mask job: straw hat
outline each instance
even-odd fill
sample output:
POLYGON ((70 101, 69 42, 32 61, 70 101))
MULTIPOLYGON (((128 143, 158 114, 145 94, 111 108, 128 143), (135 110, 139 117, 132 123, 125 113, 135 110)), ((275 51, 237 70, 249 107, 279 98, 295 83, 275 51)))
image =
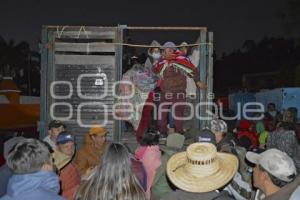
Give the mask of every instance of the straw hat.
POLYGON ((188 146, 188 147, 186 152, 177 153, 171 157, 167 164, 167 173, 169 178, 174 185, 183 190, 190 192, 202 193, 203 192, 209 192, 220 188, 230 181, 235 174, 238 168, 238 159, 233 155, 225 153, 217 153, 216 147, 212 144, 208 143, 195 143, 188 146))

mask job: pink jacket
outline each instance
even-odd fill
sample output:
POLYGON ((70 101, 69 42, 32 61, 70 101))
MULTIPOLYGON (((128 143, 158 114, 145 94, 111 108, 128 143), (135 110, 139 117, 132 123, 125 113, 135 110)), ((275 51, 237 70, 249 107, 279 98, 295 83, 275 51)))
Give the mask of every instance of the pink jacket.
POLYGON ((146 171, 147 175, 147 186, 146 195, 147 199, 150 199, 151 197, 151 188, 155 177, 156 169, 158 169, 160 167, 161 163, 161 153, 158 145, 154 145, 152 146, 142 146, 137 149, 135 153, 136 158, 142 162, 146 171))

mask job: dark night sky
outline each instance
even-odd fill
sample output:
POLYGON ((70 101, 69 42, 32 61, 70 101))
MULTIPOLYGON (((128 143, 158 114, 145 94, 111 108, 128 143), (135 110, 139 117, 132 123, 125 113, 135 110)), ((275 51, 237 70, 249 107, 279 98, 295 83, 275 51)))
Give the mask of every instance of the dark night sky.
POLYGON ((24 40, 29 41, 33 48, 37 50, 37 42, 40 38, 40 30, 42 25, 106 25, 111 26, 119 24, 136 25, 163 25, 206 26, 215 33, 215 46, 218 53, 225 51, 229 52, 240 47, 246 39, 260 40, 265 36, 284 36, 285 33, 282 20, 277 17, 278 12, 283 11, 285 7, 285 0, 198 0, 192 1, 184 0, 160 1, 154 0, 150 1, 142 0, 124 0, 120 1, 110 0, 92 0, 81 1, 75 0, 71 1, 55 0, 50 1, 42 0, 1 0, 0 9, 0 35, 7 39, 14 39, 18 41, 24 40))

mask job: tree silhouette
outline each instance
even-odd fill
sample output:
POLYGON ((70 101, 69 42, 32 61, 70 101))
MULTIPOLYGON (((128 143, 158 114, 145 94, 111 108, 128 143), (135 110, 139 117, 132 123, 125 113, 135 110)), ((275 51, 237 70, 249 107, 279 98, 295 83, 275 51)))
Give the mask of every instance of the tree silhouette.
POLYGON ((40 53, 33 51, 31 51, 28 43, 23 41, 19 43, 15 44, 14 40, 9 40, 11 41, 6 42, 3 37, 0 36, 0 74, 3 76, 10 76, 14 77, 15 81, 23 93, 31 95, 33 87, 35 91, 33 93, 35 95, 39 95, 40 81, 40 53), (24 73, 19 73, 22 71, 24 73))
POLYGON ((15 44, 14 40, 9 40, 11 41, 6 42, 3 37, 0 36, 0 60, 1 74, 5 76, 11 76, 18 70, 23 68, 24 69, 28 62, 28 58, 30 54, 30 50, 29 45, 27 42, 21 42, 17 44, 15 44))
MULTIPOLYGON (((278 38, 269 38, 265 37, 264 39, 257 43, 251 40, 245 41, 240 50, 237 50, 228 55, 224 54, 221 59, 215 61, 214 80, 214 88, 217 94, 222 95, 226 95, 231 88, 241 89, 243 88, 242 79, 243 75, 250 74, 276 72, 280 73, 274 87, 283 87, 294 86, 297 66, 300 62, 300 47, 297 45, 295 40, 278 38)), ((265 87, 260 89, 266 89, 265 87)))

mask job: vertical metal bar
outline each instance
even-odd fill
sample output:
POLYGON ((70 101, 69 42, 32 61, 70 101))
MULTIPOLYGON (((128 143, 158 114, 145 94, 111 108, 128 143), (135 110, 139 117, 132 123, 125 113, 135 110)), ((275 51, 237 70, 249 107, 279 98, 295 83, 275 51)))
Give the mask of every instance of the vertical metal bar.
POLYGON ((48 53, 47 45, 48 43, 48 36, 47 27, 43 26, 42 30, 40 51, 41 55, 41 76, 40 95, 40 119, 38 127, 39 131, 39 137, 42 138, 46 135, 47 129, 47 124, 46 126, 47 120, 46 114, 47 112, 47 97, 46 99, 47 91, 47 81, 48 53))
MULTIPOLYGON (((213 91, 213 32, 209 32, 208 35, 208 42, 207 46, 208 52, 208 60, 207 67, 208 65, 207 76, 207 86, 208 84, 207 93, 207 101, 210 103, 214 102, 213 101, 213 96, 214 98, 213 91)), ((207 109, 208 111, 212 111, 212 105, 208 105, 207 109)), ((207 123, 206 125, 208 125, 207 123)))
MULTIPOLYGON (((118 45, 117 47, 116 45, 115 58, 115 81, 117 81, 121 80, 122 76, 122 65, 123 51, 123 47, 122 45, 118 45)), ((114 127, 113 140, 116 142, 120 142, 121 140, 122 135, 121 122, 120 120, 114 120, 114 127)), ((127 27, 124 25, 118 25, 117 30, 116 39, 115 39, 117 43, 122 43, 123 41, 123 30, 127 27)))
MULTIPOLYGON (((46 127, 50 120, 50 107, 53 102, 53 99, 50 93, 50 91, 49 89, 51 84, 54 80, 55 77, 54 74, 55 63, 54 58, 54 49, 55 35, 53 31, 48 31, 47 33, 48 41, 46 45, 48 59, 47 60, 47 71, 45 75, 47 76, 46 85, 47 92, 45 96, 46 100, 45 109, 46 113, 45 114, 45 123, 46 127)), ((43 136, 44 137, 49 134, 48 133, 47 128, 43 136)))
MULTIPOLYGON (((200 66, 199 64, 200 80, 205 83, 206 83, 207 65, 207 45, 202 45, 205 44, 207 41, 207 32, 205 31, 201 31, 200 34, 200 44, 201 42, 200 49, 200 66)), ((199 96, 198 94, 199 102, 201 103, 206 101, 206 90, 200 90, 200 92, 198 92, 199 96)), ((198 111, 196 112, 200 112, 200 118, 205 117, 205 110, 203 106, 200 106, 198 111)), ((199 127, 200 129, 204 128, 205 124, 205 121, 197 119, 199 120, 199 127)))

